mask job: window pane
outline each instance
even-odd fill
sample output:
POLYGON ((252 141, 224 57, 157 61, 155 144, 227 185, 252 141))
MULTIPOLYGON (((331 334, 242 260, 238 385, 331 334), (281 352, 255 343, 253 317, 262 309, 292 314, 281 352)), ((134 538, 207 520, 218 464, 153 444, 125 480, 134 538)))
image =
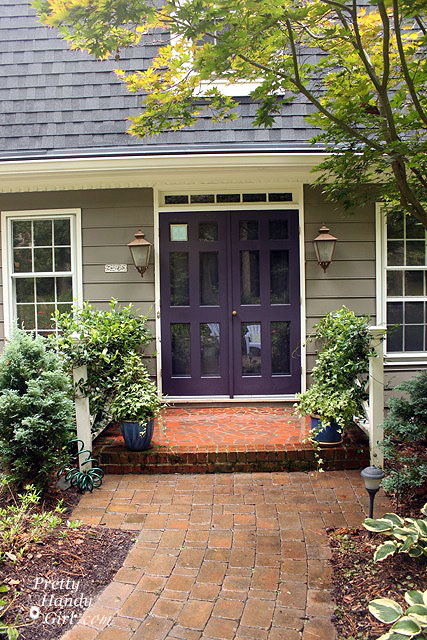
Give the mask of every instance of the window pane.
POLYGON ((259 193, 255 194, 243 194, 243 202, 266 202, 266 194, 264 193, 259 193))
POLYGON ((240 221, 239 226, 239 236, 240 240, 258 240, 258 221, 250 220, 252 221, 240 221))
POLYGON ((34 272, 53 272, 52 249, 50 248, 38 248, 34 250, 34 272))
POLYGON ((281 239, 283 240, 288 239, 288 220, 269 220, 269 238, 274 240, 275 239, 281 239))
POLYGON ((290 371, 290 321, 271 322, 272 359, 272 374, 288 374, 290 371))
POLYGON ((60 220, 54 220, 54 245, 71 245, 70 226, 70 219, 62 219, 60 220))
POLYGON ((387 327, 387 350, 390 352, 398 352, 403 351, 403 326, 389 325, 387 327))
POLYGON ((215 199, 214 195, 212 194, 196 194, 190 196, 190 202, 194 204, 201 203, 214 203, 215 199))
POLYGON ((404 241, 389 241, 387 244, 387 264, 390 266, 397 266, 404 265, 404 241))
POLYGON ((170 325, 171 335, 172 363, 172 375, 177 376, 190 376, 190 323, 173 323, 170 325))
POLYGON ((170 196, 165 196, 165 204, 188 204, 188 195, 172 195, 170 196))
POLYGON ((36 278, 36 296, 37 302, 54 302, 55 300, 54 278, 36 278))
POLYGON ((170 302, 171 306, 189 306, 189 254, 186 252, 170 252, 170 302))
POLYGON ((406 241, 406 265, 425 265, 425 242, 421 241, 406 241))
POLYGON ((271 304, 289 304, 289 253, 286 249, 282 251, 270 251, 270 296, 271 304))
POLYGON ((54 327, 54 322, 52 319, 52 317, 55 312, 55 304, 37 304, 37 325, 38 329, 49 329, 54 327))
POLYGON ((388 324, 401 323, 403 322, 403 303, 399 302, 389 302, 387 305, 387 320, 388 324))
POLYGON ((293 195, 292 197, 292 193, 286 192, 282 192, 284 193, 269 193, 269 202, 281 202, 288 201, 286 202, 292 201, 293 195))
POLYGON ((188 241, 188 224, 170 224, 170 241, 176 242, 175 241, 184 242, 188 241))
POLYGON ((405 324, 418 323, 424 323, 424 302, 406 302, 405 305, 405 324))
POLYGON ((392 296, 403 296, 403 271, 387 271, 387 295, 392 296))
POLYGON ((388 238, 404 238, 404 213, 399 213, 397 214, 389 214, 387 218, 387 234, 388 238))
MULTIPOLYGON (((405 296, 422 296, 424 292, 423 290, 424 272, 422 271, 405 271, 405 296)), ((389 294, 392 295, 402 295, 400 294, 389 294)))
POLYGON ((259 376, 261 373, 261 325, 258 321, 257 323, 241 323, 241 344, 242 366, 242 375, 247 376, 259 376))
POLYGON ((14 273, 32 272, 32 254, 31 249, 14 249, 14 273))
POLYGON ((218 194, 216 199, 218 204, 219 203, 239 203, 240 201, 240 194, 218 194))
POLYGON ((424 346, 423 343, 424 329, 424 325, 410 325, 405 327, 405 351, 423 351, 424 346))
POLYGON ((55 271, 60 272, 71 271, 71 248, 55 248, 55 271))
POLYGON ((64 277, 65 278, 58 277, 60 278, 56 278, 56 286, 57 302, 72 302, 73 297, 72 282, 72 278, 64 277))
POLYGON ((259 263, 259 251, 240 251, 240 277, 241 299, 241 304, 260 304, 260 286, 259 263))
POLYGON ((34 246, 52 246, 52 220, 36 220, 33 222, 34 234, 34 246))
POLYGON ((13 247, 30 247, 32 243, 32 232, 31 221, 27 220, 25 221, 13 221, 12 225, 13 247))
POLYGON ((220 372, 220 323, 202 323, 200 326, 200 342, 201 364, 201 376, 219 376, 220 372))
POLYGON ((218 224, 215 222, 204 222, 199 224, 199 240, 204 241, 213 242, 218 240, 218 224))
POLYGON ((34 302, 34 278, 17 278, 15 282, 16 301, 19 303, 26 302, 34 302))
POLYGON ((70 313, 72 308, 72 305, 70 304, 58 304, 57 306, 57 310, 61 313, 70 313))
POLYGON ((23 328, 29 330, 35 329, 35 308, 33 304, 25 305, 17 304, 17 321, 18 327, 23 328))
POLYGON ((422 224, 416 220, 413 216, 406 216, 406 238, 409 239, 417 238, 424 239, 425 237, 425 230, 422 224))
POLYGON ((218 256, 218 252, 200 252, 200 303, 202 306, 209 305, 219 305, 219 277, 218 256))

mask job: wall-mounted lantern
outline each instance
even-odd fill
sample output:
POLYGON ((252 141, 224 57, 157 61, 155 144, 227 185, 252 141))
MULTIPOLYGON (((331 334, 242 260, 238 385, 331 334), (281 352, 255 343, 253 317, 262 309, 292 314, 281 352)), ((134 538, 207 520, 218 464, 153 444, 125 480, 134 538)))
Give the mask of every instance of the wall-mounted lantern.
POLYGON ((318 263, 323 269, 325 271, 332 261, 334 251, 337 238, 329 233, 329 229, 324 223, 319 230, 319 234, 313 241, 316 255, 318 263))
POLYGON ((131 241, 128 245, 135 266, 142 278, 149 264, 152 246, 150 242, 145 239, 144 233, 140 230, 135 234, 135 240, 131 241))

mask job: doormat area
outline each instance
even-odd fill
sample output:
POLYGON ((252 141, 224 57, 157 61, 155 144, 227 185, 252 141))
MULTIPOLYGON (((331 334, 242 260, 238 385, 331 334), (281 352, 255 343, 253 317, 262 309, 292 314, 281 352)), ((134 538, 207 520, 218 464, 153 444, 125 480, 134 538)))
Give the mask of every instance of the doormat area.
MULTIPOLYGON (((298 471, 315 469, 317 465, 316 453, 310 444, 304 442, 309 430, 309 419, 292 416, 292 407, 232 407, 228 408, 168 408, 156 421, 152 448, 144 452, 129 452, 125 447, 118 423, 110 425, 94 443, 95 454, 106 473, 196 473, 270 471, 298 471)), ((369 457, 365 441, 357 441, 351 440, 336 448, 324 451, 322 455, 327 469, 354 469, 364 465, 369 457)))

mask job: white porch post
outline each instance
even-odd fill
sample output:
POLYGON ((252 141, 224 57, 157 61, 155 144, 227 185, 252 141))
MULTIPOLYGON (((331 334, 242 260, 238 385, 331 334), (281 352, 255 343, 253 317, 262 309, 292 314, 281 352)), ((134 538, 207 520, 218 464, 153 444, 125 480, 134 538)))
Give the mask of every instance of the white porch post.
POLYGON ((375 356, 370 357, 369 364, 369 414, 368 418, 369 424, 370 458, 370 464, 382 469, 384 465, 384 454, 381 444, 384 438, 383 424, 384 420, 384 345, 383 341, 385 332, 383 327, 375 326, 369 327, 369 332, 371 339, 371 345, 375 351, 375 356))
MULTIPOLYGON (((88 397, 83 394, 81 390, 81 384, 86 382, 87 378, 87 369, 86 365, 84 365, 73 369, 73 376, 75 399, 76 422, 77 432, 77 438, 83 441, 85 450, 92 452, 92 438, 88 397)), ((91 467, 91 462, 82 466, 82 464, 88 456, 84 454, 79 457, 79 469, 88 471, 91 467)))

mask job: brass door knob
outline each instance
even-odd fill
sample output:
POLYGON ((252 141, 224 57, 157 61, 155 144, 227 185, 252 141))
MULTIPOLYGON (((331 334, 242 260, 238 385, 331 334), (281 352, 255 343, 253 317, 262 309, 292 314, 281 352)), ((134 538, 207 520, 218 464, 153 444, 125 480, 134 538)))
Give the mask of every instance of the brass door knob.
POLYGON ((237 311, 235 310, 232 311, 232 316, 237 316, 237 311))

